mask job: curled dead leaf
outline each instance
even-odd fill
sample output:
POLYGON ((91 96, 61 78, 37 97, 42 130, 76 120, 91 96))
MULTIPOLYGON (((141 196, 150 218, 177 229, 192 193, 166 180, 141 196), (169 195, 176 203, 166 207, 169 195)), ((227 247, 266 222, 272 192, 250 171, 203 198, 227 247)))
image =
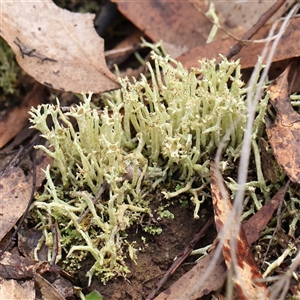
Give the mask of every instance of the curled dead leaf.
POLYGON ((98 36, 93 25, 94 14, 89 14, 73 13, 67 10, 57 7, 52 1, 45 0, 34 2, 26 2, 19 1, 1 2, 1 23, 0 34, 12 48, 19 64, 27 73, 43 84, 51 88, 66 91, 70 91, 78 93, 83 92, 91 92, 98 93, 119 88, 116 76, 110 72, 106 65, 104 54, 104 42, 102 38, 98 36))

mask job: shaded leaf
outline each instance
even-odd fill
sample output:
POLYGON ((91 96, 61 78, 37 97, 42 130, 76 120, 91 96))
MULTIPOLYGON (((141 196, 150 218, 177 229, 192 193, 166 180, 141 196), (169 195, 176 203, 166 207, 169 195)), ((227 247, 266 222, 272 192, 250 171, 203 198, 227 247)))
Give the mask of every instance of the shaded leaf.
POLYGON ((268 142, 262 138, 261 139, 260 137, 259 142, 261 153, 261 157, 262 169, 264 177, 266 181, 269 181, 274 184, 277 183, 281 168, 279 166, 273 154, 268 151, 270 147, 268 142))
POLYGON ((269 86, 268 91, 270 95, 270 102, 277 112, 276 119, 272 125, 270 121, 266 122, 267 127, 266 131, 268 136, 270 145, 273 148, 274 154, 278 163, 287 174, 292 181, 299 184, 300 182, 300 116, 293 108, 289 96, 289 84, 288 77, 291 69, 295 71, 299 68, 299 64, 293 69, 291 63, 282 74, 269 86))
POLYGON ((21 1, 1 2, 1 23, 0 34, 12 48, 19 64, 27 73, 43 84, 54 89, 76 92, 90 92, 98 93, 118 88, 119 86, 116 80, 116 76, 111 73, 106 65, 104 55, 104 40, 98 36, 93 25, 94 14, 89 14, 73 13, 67 10, 57 7, 52 1, 45 0, 34 2, 21 1))
MULTIPOLYGON (((138 1, 133 4, 129 2, 125 2, 121 0, 113 0, 118 6, 118 8, 122 13, 125 16, 143 32, 155 42, 162 41, 167 52, 174 58, 194 47, 205 44, 208 35, 212 25, 208 20, 199 13, 192 3, 177 0, 169 2, 170 1, 160 1, 150 0, 138 1)), ((199 4, 205 12, 208 7, 206 3, 202 1, 203 2, 199 4)))
POLYGON ((5 171, 0 174, 0 190, 1 198, 0 205, 1 209, 0 236, 0 240, 5 236, 8 231, 13 227, 24 212, 30 200, 31 195, 31 191, 32 181, 24 175, 24 172, 18 167, 8 167, 5 171))
POLYGON ((48 258, 48 254, 49 248, 45 245, 41 245, 43 246, 38 248, 41 248, 35 252, 35 248, 39 245, 38 244, 39 241, 42 236, 42 231, 41 231, 34 228, 32 229, 25 229, 27 230, 20 229, 18 233, 18 249, 25 257, 33 259, 35 254, 37 258, 41 261, 46 261, 48 258))

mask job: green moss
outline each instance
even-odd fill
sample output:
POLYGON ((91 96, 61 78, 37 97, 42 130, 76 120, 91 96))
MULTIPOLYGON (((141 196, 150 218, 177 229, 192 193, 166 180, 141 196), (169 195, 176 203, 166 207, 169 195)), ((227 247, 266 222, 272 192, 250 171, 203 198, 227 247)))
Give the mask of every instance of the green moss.
POLYGON ((2 93, 5 95, 14 93, 14 87, 17 81, 17 74, 18 70, 19 70, 14 58, 14 54, 10 47, 7 44, 1 37, 0 39, 0 89, 2 89, 2 93))
MULTIPOLYGON (((44 192, 36 197, 35 207, 41 217, 41 226, 46 234, 53 222, 57 223, 60 231, 62 248, 68 254, 65 262, 72 262, 73 270, 88 253, 93 255, 95 263, 87 275, 91 278, 95 273, 105 282, 117 275, 125 276, 129 271, 125 263, 126 253, 134 260, 136 256, 134 246, 126 241, 126 229, 141 219, 144 214, 151 215, 147 196, 149 192, 176 177, 180 187, 163 191, 166 198, 171 198, 184 193, 189 193, 195 206, 194 216, 198 217, 200 206, 206 199, 206 195, 202 192, 209 182, 209 162, 225 134, 230 130, 230 134, 226 142, 224 168, 239 157, 247 115, 244 97, 243 83, 240 78, 240 67, 238 62, 229 62, 224 59, 216 72, 214 60, 201 62, 201 69, 195 69, 189 72, 176 61, 153 54, 154 69, 148 64, 152 81, 150 85, 145 77, 133 84, 127 79, 120 79, 121 90, 103 96, 105 107, 101 112, 91 108, 91 95, 83 97, 83 103, 77 106, 71 107, 69 112, 63 113, 59 105, 43 105, 31 110, 31 121, 34 125, 50 143, 52 147, 38 146, 54 158, 54 167, 51 171, 49 167, 45 171, 47 181, 44 192), (95 196, 103 186, 107 186, 108 196, 102 196, 94 203, 95 196), (54 185, 54 179, 57 175, 61 176, 61 183, 54 185), (195 72, 203 74, 203 80, 197 80, 195 72), (202 179, 194 186, 195 180, 200 177, 202 179), (89 208, 89 214, 84 213, 89 208)), ((263 118, 267 97, 258 106, 258 116, 255 122, 253 137, 259 136, 263 126, 263 118)))

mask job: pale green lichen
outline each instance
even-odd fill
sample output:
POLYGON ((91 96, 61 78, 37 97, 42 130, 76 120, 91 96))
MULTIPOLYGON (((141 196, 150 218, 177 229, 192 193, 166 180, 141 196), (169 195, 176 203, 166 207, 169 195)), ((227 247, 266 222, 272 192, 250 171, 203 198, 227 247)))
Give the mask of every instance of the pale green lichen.
MULTIPOLYGON (((129 271, 125 263, 126 248, 132 259, 136 258, 134 246, 126 241, 126 229, 141 219, 144 214, 150 214, 147 195, 151 189, 160 187, 172 178, 177 178, 172 190, 162 191, 167 199, 188 192, 195 206, 194 216, 198 217, 200 206, 206 199, 206 194, 202 192, 209 182, 209 162, 225 133, 231 130, 230 137, 226 142, 224 168, 239 157, 247 115, 239 63, 223 60, 216 71, 214 60, 201 62, 201 68, 189 72, 179 63, 169 58, 153 54, 154 68, 148 63, 152 81, 150 85, 145 76, 131 84, 127 78, 120 80, 121 90, 104 96, 105 109, 101 112, 91 108, 91 94, 87 97, 83 95, 83 103, 70 108, 69 112, 63 113, 59 105, 43 105, 31 110, 31 121, 34 125, 50 143, 51 147, 38 146, 54 159, 54 167, 45 169, 47 182, 43 193, 36 196, 35 207, 40 217, 39 227, 44 230, 45 237, 54 222, 58 225, 61 237, 61 246, 68 255, 63 264, 73 269, 80 268, 80 262, 89 252, 94 257, 95 263, 88 273, 89 280, 95 273, 104 282, 117 275, 125 276, 129 271), (94 203, 95 196, 104 185, 107 185, 108 195, 99 199, 94 203), (54 178, 61 175, 61 183, 54 184, 54 178), (201 72, 204 79, 198 80, 195 74, 201 72), (83 214, 89 208, 89 214, 83 214)), ((258 116, 254 125, 253 139, 262 133, 263 119, 267 101, 267 96, 258 107, 258 116)), ((264 188, 265 184, 263 179, 261 183, 254 183, 260 188, 264 188)))

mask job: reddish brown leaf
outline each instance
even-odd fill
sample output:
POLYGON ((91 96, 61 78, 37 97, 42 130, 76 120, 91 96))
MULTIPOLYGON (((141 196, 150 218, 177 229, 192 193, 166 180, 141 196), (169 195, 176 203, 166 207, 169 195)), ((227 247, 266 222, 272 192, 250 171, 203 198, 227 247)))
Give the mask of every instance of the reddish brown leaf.
POLYGON ((19 64, 26 72, 42 84, 55 89, 76 92, 90 92, 98 93, 118 88, 119 86, 116 80, 116 76, 110 72, 106 65, 104 55, 104 40, 98 36, 93 25, 94 14, 89 14, 73 13, 67 10, 57 7, 52 1, 44 0, 31 2, 25 1, 7 1, 1 2, 1 23, 0 34, 12 48, 19 64))
MULTIPOLYGON (((283 73, 270 85, 268 89, 270 96, 270 101, 277 113, 274 123, 267 122, 267 133, 271 147, 273 148, 274 154, 278 163, 287 174, 292 181, 299 184, 300 182, 300 116, 293 108, 289 96, 289 87, 288 76, 291 69, 295 71, 298 69, 293 69, 290 64, 283 73)), ((299 68, 299 65, 295 67, 299 68)))
MULTIPOLYGON (((169 1, 160 1, 150 0, 136 1, 133 6, 130 2, 121 0, 112 0, 118 4, 118 9, 134 24, 150 38, 155 42, 162 41, 165 48, 170 55, 175 58, 195 47, 201 48, 205 46, 208 37, 214 24, 203 15, 209 8, 207 1, 196 0, 183 1, 179 0, 169 1)), ((240 38, 257 20, 259 14, 268 10, 274 4, 269 1, 257 1, 254 3, 233 3, 236 1, 224 1, 214 1, 217 15, 223 28, 240 38)), ((229 36, 219 29, 213 40, 220 42, 223 38, 229 36)), ((287 3, 278 13, 273 20, 278 18, 292 3, 287 3)), ((199 48, 197 53, 195 53, 198 58, 193 60, 192 66, 197 66, 199 58, 199 48)), ((219 45, 215 44, 213 50, 214 56, 219 55, 214 48, 219 45)), ((203 57, 210 57, 211 53, 207 51, 203 57)), ((228 47, 225 52, 229 49, 228 47)))
MULTIPOLYGON (((133 4, 129 2, 118 0, 112 0, 118 5, 118 9, 133 23, 150 38, 156 42, 163 41, 163 44, 168 53, 173 57, 177 57, 181 54, 194 47, 205 44, 208 35, 211 29, 211 23, 197 11, 193 4, 186 1, 174 0, 176 1, 160 1, 150 0, 138 1, 133 4)), ((200 5, 203 10, 206 11, 208 7, 206 3, 201 1, 200 5)))
POLYGON ((252 300, 268 299, 269 292, 264 284, 256 282, 255 280, 263 278, 253 257, 244 232, 242 228, 235 228, 238 216, 236 215, 232 215, 232 206, 227 188, 214 162, 212 162, 210 167, 211 171, 211 187, 215 216, 215 221, 217 229, 219 232, 224 229, 223 253, 227 267, 230 268, 233 260, 231 256, 231 239, 236 238, 236 247, 235 252, 237 265, 235 267, 238 275, 233 278, 239 295, 239 299, 254 299, 252 300), (229 220, 231 220, 230 226, 227 225, 229 220))

